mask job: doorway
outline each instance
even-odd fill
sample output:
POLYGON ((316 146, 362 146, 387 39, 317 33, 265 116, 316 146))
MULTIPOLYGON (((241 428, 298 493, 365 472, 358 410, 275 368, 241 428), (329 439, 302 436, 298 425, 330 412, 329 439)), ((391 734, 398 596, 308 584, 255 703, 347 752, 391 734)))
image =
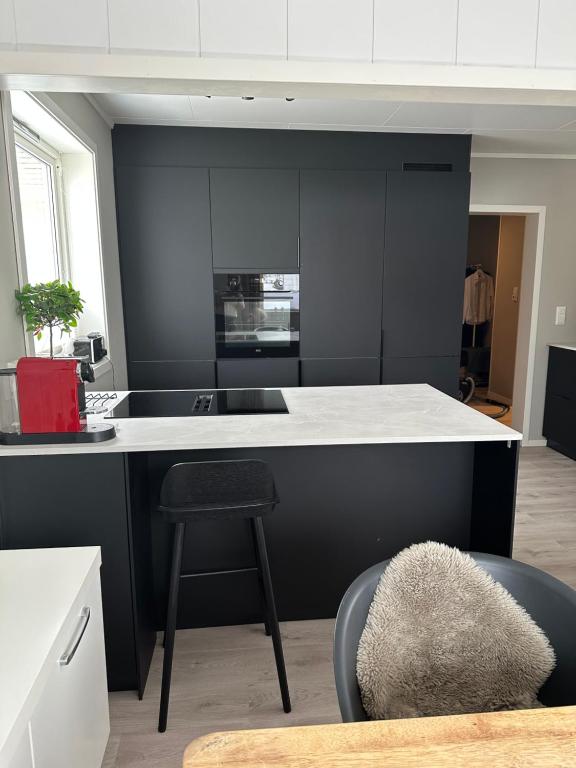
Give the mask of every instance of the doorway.
POLYGON ((463 350, 462 361, 470 364, 473 376, 478 385, 476 401, 471 405, 493 416, 500 415, 500 421, 523 433, 525 444, 529 442, 532 391, 546 208, 541 206, 472 204, 470 211, 470 232, 468 261, 469 271, 479 264, 493 279, 491 314, 484 326, 466 330, 463 325, 463 348, 473 349, 470 359, 463 350))

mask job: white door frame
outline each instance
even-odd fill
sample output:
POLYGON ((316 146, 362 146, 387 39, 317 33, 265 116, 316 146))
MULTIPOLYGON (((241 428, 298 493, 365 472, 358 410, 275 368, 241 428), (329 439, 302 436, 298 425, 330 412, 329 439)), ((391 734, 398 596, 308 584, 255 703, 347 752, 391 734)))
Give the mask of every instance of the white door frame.
POLYGON ((523 444, 543 444, 542 441, 529 441, 530 426, 537 334, 537 330, 543 259, 546 206, 470 203, 470 214, 515 215, 537 215, 538 221, 536 247, 533 280, 532 295, 528 297, 522 285, 520 293, 521 308, 524 302, 528 302, 530 322, 527 356, 524 356, 518 349, 515 364, 515 379, 518 367, 525 367, 524 383, 520 393, 524 402, 524 412, 522 422, 523 444))

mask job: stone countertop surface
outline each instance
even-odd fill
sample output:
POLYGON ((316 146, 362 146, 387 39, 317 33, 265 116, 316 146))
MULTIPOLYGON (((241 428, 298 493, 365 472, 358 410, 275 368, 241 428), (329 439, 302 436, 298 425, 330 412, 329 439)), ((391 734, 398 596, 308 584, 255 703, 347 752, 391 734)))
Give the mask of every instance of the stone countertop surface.
MULTIPOLYGON (((115 424, 117 435, 115 439, 95 444, 58 444, 30 446, 0 446, 0 456, 115 453, 167 451, 328 445, 498 441, 520 441, 523 435, 426 384, 406 384, 345 387, 302 387, 281 389, 290 413, 286 414, 231 415, 204 417, 168 417, 106 420, 115 424)), ((129 393, 118 392, 114 405, 129 393)), ((102 421, 103 415, 89 417, 90 421, 102 421)))
POLYGON ((572 343, 568 342, 565 343, 561 342, 549 342, 546 346, 575 351, 576 351, 576 343, 572 343))

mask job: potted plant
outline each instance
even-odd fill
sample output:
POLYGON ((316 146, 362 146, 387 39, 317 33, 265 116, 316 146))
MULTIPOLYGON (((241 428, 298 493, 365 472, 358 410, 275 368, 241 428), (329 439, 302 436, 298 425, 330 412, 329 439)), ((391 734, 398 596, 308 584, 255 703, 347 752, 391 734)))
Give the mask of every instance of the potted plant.
POLYGON ((41 339, 43 329, 48 328, 50 336, 50 357, 53 358, 53 328, 60 328, 62 332, 70 333, 72 329, 77 326, 77 319, 83 311, 84 300, 80 297, 80 293, 74 289, 71 283, 63 283, 57 280, 47 283, 27 284, 20 290, 16 290, 15 294, 19 307, 20 312, 25 318, 27 331, 32 332, 37 339, 41 339))

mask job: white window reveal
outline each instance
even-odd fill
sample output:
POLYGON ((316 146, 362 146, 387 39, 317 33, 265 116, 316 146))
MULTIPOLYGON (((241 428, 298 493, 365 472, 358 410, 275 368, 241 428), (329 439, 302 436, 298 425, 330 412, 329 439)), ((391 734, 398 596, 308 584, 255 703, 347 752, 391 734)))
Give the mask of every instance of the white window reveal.
MULTIPOLYGON (((10 94, 12 105, 16 162, 23 242, 20 255, 21 282, 35 284, 56 280, 71 281, 85 302, 75 335, 83 336, 92 331, 102 332, 107 339, 106 318, 97 196, 95 155, 93 150, 66 125, 29 93, 14 91, 10 94)), ((56 331, 55 352, 69 354, 72 350, 71 337, 56 331)), ((46 354, 49 348, 49 334, 45 332, 40 340, 34 338, 34 354, 46 354)))
MULTIPOLYGON (((63 206, 61 178, 61 159, 57 151, 50 147, 42 147, 29 141, 23 132, 16 125, 15 136, 15 148, 25 254, 25 271, 26 281, 33 284, 58 280, 65 281, 69 279, 64 238, 65 233, 62 220, 63 206)), ((43 334, 41 338, 34 340, 35 352, 41 354, 47 352, 49 345, 48 334, 43 334)), ((55 339, 57 351, 61 346, 62 340, 57 330, 55 339)))

